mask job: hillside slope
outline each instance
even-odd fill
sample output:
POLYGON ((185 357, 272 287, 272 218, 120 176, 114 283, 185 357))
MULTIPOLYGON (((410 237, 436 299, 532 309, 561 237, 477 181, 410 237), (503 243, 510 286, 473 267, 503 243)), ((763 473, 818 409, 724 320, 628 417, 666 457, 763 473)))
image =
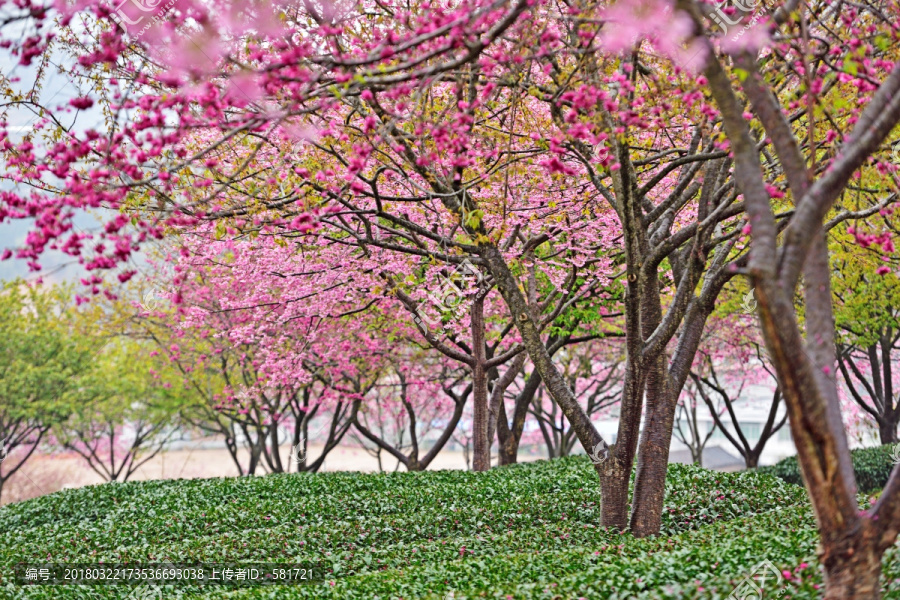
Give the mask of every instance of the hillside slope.
MULTIPOLYGON (((670 466, 663 537, 642 540, 600 529, 599 487, 591 464, 582 457, 496 469, 484 474, 457 471, 381 474, 330 473, 223 479, 140 482, 102 485, 66 491, 0 509, 0 598, 46 599, 89 598, 271 598, 408 599, 517 598, 727 598, 738 585, 756 585, 745 580, 764 559, 791 577, 769 575, 764 586, 776 593, 786 589, 791 598, 815 598, 820 579, 815 562, 816 529, 802 488, 759 473, 725 474, 685 465, 670 466), (17 586, 11 579, 14 565, 42 563, 289 563, 313 566, 324 581, 306 584, 233 588, 210 584, 199 586, 17 586)), ((886 559, 885 581, 900 577, 895 554, 886 559)), ((899 597, 891 585, 885 585, 885 597, 899 597)))

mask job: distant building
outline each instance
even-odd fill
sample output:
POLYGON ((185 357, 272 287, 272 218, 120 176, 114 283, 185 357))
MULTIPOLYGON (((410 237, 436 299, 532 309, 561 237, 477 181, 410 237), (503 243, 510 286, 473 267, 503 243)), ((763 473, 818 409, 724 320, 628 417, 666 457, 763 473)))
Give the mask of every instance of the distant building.
MULTIPOLYGON (((751 447, 758 441, 769 415, 772 399, 772 389, 765 386, 750 385, 746 387, 741 398, 734 403, 734 413, 741 430, 751 447)), ((703 467, 721 470, 737 470, 744 468, 744 462, 739 453, 722 431, 716 428, 706 443, 703 459, 703 467), (737 469, 729 467, 731 459, 739 461, 741 466, 737 469)), ((771 465, 786 457, 796 455, 796 448, 792 440, 789 424, 785 423, 767 442, 759 459, 759 466, 771 465)), ((615 443, 618 424, 617 414, 613 414, 609 418, 593 422, 600 434, 610 443, 615 443)), ((689 447, 680 441, 673 431, 670 453, 670 462, 686 463, 692 461, 689 447)), ((715 422, 704 403, 697 407, 696 420, 702 440, 715 426, 715 422)), ((878 445, 877 432, 865 430, 851 437, 851 447, 878 445)), ((727 411, 723 411, 720 419, 731 433, 734 429, 727 411)), ((773 423, 778 424, 784 416, 786 409, 782 400, 773 423)), ((682 430, 687 434, 689 430, 686 423, 682 423, 682 430)))
MULTIPOLYGON (((769 414, 772 399, 771 390, 762 386, 748 386, 744 398, 735 403, 734 410, 740 429, 752 447, 758 441, 769 414)), ((721 430, 715 429, 707 442, 703 457, 703 466, 720 470, 738 470, 744 468, 744 462, 739 453, 721 430), (736 468, 729 466, 735 459, 741 465, 736 468), (722 463, 721 469, 712 465, 722 463)), ((766 444, 759 461, 760 466, 773 464, 786 457, 797 454, 787 422, 766 444)), ((670 452, 670 462, 691 462, 689 448, 673 434, 670 452)), ((701 439, 715 427, 715 422, 705 405, 699 405, 697 411, 697 422, 701 439)), ((615 441, 618 424, 618 419, 614 417, 594 423, 598 430, 611 444, 615 441)), ((720 418, 731 432, 735 431, 726 412, 720 418)), ((776 425, 784 415, 785 408, 783 401, 776 415, 776 425)), ((688 430, 685 422, 681 427, 687 434, 688 430)))
MULTIPOLYGON (((745 461, 740 457, 731 454, 720 446, 708 446, 704 448, 702 456, 702 467, 713 470, 729 472, 744 470, 745 466, 745 461)), ((680 450, 671 450, 669 458, 669 463, 689 464, 693 463, 691 452, 687 449, 680 450)))

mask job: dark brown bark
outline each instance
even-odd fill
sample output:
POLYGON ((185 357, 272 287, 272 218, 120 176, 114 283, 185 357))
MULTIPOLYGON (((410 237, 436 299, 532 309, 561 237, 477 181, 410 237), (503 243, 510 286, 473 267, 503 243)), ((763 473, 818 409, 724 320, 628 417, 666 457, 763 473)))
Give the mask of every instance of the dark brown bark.
POLYGON ((616 202, 615 209, 623 226, 626 258, 625 326, 626 332, 626 366, 616 441, 606 461, 596 469, 601 473, 601 486, 603 499, 601 520, 604 526, 624 531, 628 524, 628 501, 631 471, 638 443, 644 388, 643 340, 641 324, 641 300, 643 296, 641 266, 647 247, 647 243, 638 199, 635 193, 635 182, 627 147, 616 143, 616 150, 620 163, 626 167, 614 173, 613 180, 616 202))
MULTIPOLYGON (((697 128, 691 141, 689 155, 671 163, 651 180, 639 186, 628 145, 611 140, 620 168, 612 173, 613 193, 594 177, 592 182, 614 207, 622 225, 627 283, 625 305, 627 362, 617 442, 602 470, 609 473, 611 478, 604 486, 606 497, 620 500, 626 496, 613 488, 627 481, 637 451, 639 422, 645 395, 647 428, 642 436, 631 519, 632 527, 638 526, 637 535, 657 534, 663 506, 665 477, 677 398, 685 381, 713 301, 724 284, 733 274, 726 263, 734 242, 710 242, 718 223, 740 212, 730 187, 727 156, 716 152, 701 128, 697 128), (665 258, 669 260, 676 285, 675 295, 663 316, 659 278, 659 266, 665 258), (681 166, 675 187, 667 197, 655 205, 649 203, 647 195, 661 179, 681 166), (696 223, 672 233, 676 213, 700 192, 696 223), (681 327, 682 331, 672 364, 667 364, 666 347, 681 327), (707 255, 715 247, 717 252, 710 265, 699 297, 694 293, 708 261, 707 255), (645 375, 651 371, 658 373, 652 384, 645 375), (702 181, 697 176, 704 170, 702 181)), ((624 529, 626 523, 624 506, 604 510, 603 524, 624 529)))
POLYGON ((503 392, 514 380, 528 355, 521 346, 516 346, 496 355, 502 341, 496 340, 489 346, 486 342, 485 322, 483 313, 484 301, 491 287, 479 279, 479 289, 469 310, 472 344, 471 348, 457 338, 452 346, 444 342, 421 321, 418 315, 418 305, 410 296, 397 287, 390 274, 382 273, 382 277, 407 310, 413 315, 425 340, 433 347, 446 356, 467 365, 471 371, 474 390, 473 443, 473 470, 481 471, 490 469, 491 459, 490 453, 498 418, 498 402, 502 402, 503 392), (498 376, 498 366, 513 361, 503 376, 498 376), (489 396, 489 389, 493 383, 493 389, 489 396))
POLYGON ((522 371, 527 356, 527 352, 522 352, 513 360, 502 377, 495 378, 491 391, 489 412, 488 439, 492 445, 495 435, 498 441, 498 465, 515 464, 519 439, 510 440, 511 433, 505 408, 504 398, 507 390, 522 371), (510 451, 514 452, 510 463, 510 451), (510 444, 505 450, 503 447, 510 444))
MULTIPOLYGON (((659 534, 665 495, 665 479, 677 403, 700 343, 703 330, 722 286, 733 276, 724 262, 732 246, 728 244, 720 246, 711 263, 699 296, 693 294, 707 260, 703 247, 708 242, 711 229, 698 228, 694 241, 673 256, 673 264, 680 275, 675 300, 663 317, 656 265, 645 263, 642 270, 641 330, 645 343, 642 353, 642 363, 647 371, 645 386, 646 399, 645 424, 641 439, 630 524, 633 535, 640 537, 659 534), (671 339, 679 322, 683 322, 675 352, 670 361, 661 340, 671 339)), ((712 177, 703 187, 698 218, 705 220, 708 207, 705 201, 716 183, 712 177)), ((713 172, 719 170, 719 165, 711 163, 706 170, 713 172)))
MULTIPOLYGON (((587 454, 607 454, 610 447, 596 429, 568 386, 561 373, 553 363, 551 356, 541 337, 533 315, 513 275, 498 248, 493 245, 483 245, 480 249, 484 261, 511 312, 523 340, 523 344, 550 395, 566 416, 587 454)), ((623 528, 627 522, 627 502, 631 463, 611 456, 609 460, 594 465, 601 480, 602 514, 602 525, 623 528)), ((620 431, 624 428, 636 431, 639 426, 640 415, 638 402, 637 414, 624 409, 620 419, 620 431)), ((635 369, 631 378, 639 379, 639 371, 635 369)))
POLYGON ((892 422, 887 422, 879 425, 879 431, 880 441, 882 445, 892 445, 898 443, 897 426, 897 422, 895 418, 892 422))
MULTIPOLYGON (((504 439, 499 441, 498 448, 498 465, 503 466, 517 463, 517 457, 521 436, 522 427, 514 427, 504 439)), ((501 409, 501 417, 506 419, 505 407, 501 409)), ((521 418, 521 423, 524 427, 525 418, 521 418)), ((514 418, 514 425, 517 425, 514 418)))
POLYGON ((602 464, 595 464, 595 468, 600 476, 602 501, 601 512, 601 523, 604 527, 608 527, 619 530, 624 530, 628 523, 628 501, 630 485, 631 471, 630 464, 626 465, 626 460, 611 457, 602 464))
MULTIPOLYGON (((645 369, 644 405, 645 423, 641 434, 630 520, 630 527, 633 534, 639 537, 658 533, 665 490, 665 480, 675 407, 674 402, 669 412, 670 398, 668 394, 667 358, 662 348, 655 351, 653 355, 647 355, 642 343, 640 351, 641 366, 645 369), (654 509, 658 502, 659 510, 654 509)), ((640 326, 627 333, 643 341, 650 338, 662 322, 662 311, 659 282, 656 269, 649 270, 641 267, 649 245, 636 205, 634 215, 625 214, 635 221, 625 230, 634 229, 637 239, 634 244, 626 246, 629 261, 638 275, 637 283, 639 295, 635 298, 628 298, 640 309, 640 326)), ((631 195, 626 189, 621 192, 628 199, 631 195)), ((632 198, 631 203, 637 205, 637 200, 632 198)))

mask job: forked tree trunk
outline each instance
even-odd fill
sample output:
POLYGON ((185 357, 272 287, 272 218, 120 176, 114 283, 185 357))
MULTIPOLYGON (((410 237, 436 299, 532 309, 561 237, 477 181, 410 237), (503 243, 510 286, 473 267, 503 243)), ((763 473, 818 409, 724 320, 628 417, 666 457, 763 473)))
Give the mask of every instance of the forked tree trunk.
POLYGON ((528 377, 525 385, 516 398, 511 428, 509 425, 504 403, 501 398, 498 403, 497 436, 499 444, 499 452, 498 461, 500 465, 508 465, 517 463, 517 455, 528 412, 528 407, 541 383, 541 378, 538 372, 533 372, 528 377))
MULTIPOLYGON (((732 81, 716 57, 707 61, 704 71, 721 115, 734 158, 736 184, 743 193, 750 224, 751 253, 746 269, 756 287, 760 325, 786 404, 801 469, 820 532, 819 557, 826 573, 826 600, 873 600, 878 598, 881 555, 896 540, 900 523, 900 478, 895 468, 873 509, 860 510, 847 437, 841 418, 835 375, 834 321, 830 283, 831 276, 824 219, 857 170, 870 158, 900 119, 900 65, 896 65, 869 101, 828 167, 818 179, 770 88, 758 71, 755 56, 748 53, 734 58, 737 66, 747 73, 740 83, 772 141, 794 199, 795 210, 783 232, 778 226, 766 189, 758 148, 744 117, 745 108, 736 95, 732 81), (796 289, 802 274, 806 336, 802 335, 794 306, 796 289)), ((702 17, 693 2, 678 0, 678 7, 691 16, 697 32, 702 32, 702 17)), ((698 37, 708 50, 712 44, 702 35, 698 37)))
POLYGON ((500 466, 516 464, 517 462, 517 456, 520 439, 510 435, 505 442, 499 445, 498 459, 498 463, 500 466))
MULTIPOLYGON (((498 465, 509 465, 517 463, 517 456, 523 430, 525 418, 527 411, 519 411, 517 401, 517 409, 513 419, 513 425, 512 429, 502 428, 505 435, 501 435, 501 428, 498 429, 498 465), (520 418, 519 412, 523 413, 520 418)), ((505 408, 501 406, 500 413, 497 418, 507 420, 505 408)))

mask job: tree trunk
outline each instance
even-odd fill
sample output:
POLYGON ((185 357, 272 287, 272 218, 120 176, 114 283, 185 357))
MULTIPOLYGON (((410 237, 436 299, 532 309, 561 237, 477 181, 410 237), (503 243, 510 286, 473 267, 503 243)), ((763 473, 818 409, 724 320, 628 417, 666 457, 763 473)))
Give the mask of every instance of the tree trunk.
POLYGON ((515 464, 517 461, 517 454, 521 433, 520 429, 518 437, 515 433, 515 426, 512 431, 508 427, 505 405, 502 402, 499 407, 498 416, 497 439, 498 437, 498 466, 515 464), (501 419, 503 422, 503 426, 499 426, 501 419))
POLYGON ((628 522, 628 497, 631 469, 631 464, 624 465, 621 458, 614 456, 604 463, 594 465, 601 478, 601 495, 602 499, 601 516, 601 522, 604 527, 609 527, 620 530, 624 530, 628 522))
MULTIPOLYGON (((836 360, 830 266, 823 220, 858 168, 866 162, 900 119, 900 66, 896 64, 855 123, 825 174, 813 180, 816 170, 809 168, 798 139, 755 67, 748 55, 735 61, 749 72, 742 85, 776 150, 797 207, 782 234, 765 187, 758 146, 744 116, 745 106, 738 98, 730 78, 718 59, 707 61, 704 72, 720 112, 733 156, 736 188, 742 191, 751 229, 751 250, 746 269, 755 284, 760 326, 786 405, 799 463, 816 518, 821 540, 818 558, 825 568, 826 599, 872 600, 879 597, 880 554, 896 540, 900 518, 900 479, 896 468, 872 510, 860 510, 847 437, 842 423, 834 370, 836 360), (802 275, 805 306, 805 337, 801 332, 795 309, 795 290, 802 275)), ((702 27, 698 9, 686 0, 678 0, 677 6, 690 14, 696 28, 702 27)))
POLYGON ((509 465, 517 463, 517 455, 520 439, 513 435, 510 435, 505 442, 499 446, 499 450, 498 465, 509 465))
MULTIPOLYGON (((658 534, 661 525, 668 461, 678 397, 684 379, 677 385, 672 385, 669 374, 668 357, 663 344, 651 355, 643 348, 638 355, 643 360, 639 363, 646 373, 643 383, 645 396, 645 424, 640 438, 630 521, 630 529, 637 538, 658 534)), ((651 339, 663 322, 662 302, 657 268, 638 277, 639 299, 632 299, 633 310, 640 309, 640 333, 642 342, 651 339)), ((685 339, 679 341, 679 350, 685 350, 685 339)), ((693 310, 688 308, 688 316, 696 311, 696 303, 693 310)), ((682 338, 688 337, 686 328, 682 338)), ((647 240, 641 240, 642 247, 647 240)), ((632 291, 629 286, 629 300, 632 291)))
POLYGON ((882 422, 879 427, 880 440, 882 445, 890 445, 898 443, 897 428, 896 418, 891 420, 882 422))
POLYGON ((498 409, 497 435, 499 443, 499 454, 498 461, 500 465, 508 465, 517 463, 517 455, 528 412, 528 407, 540 385, 541 381, 540 375, 534 371, 528 378, 524 387, 516 398, 511 430, 509 426, 504 403, 500 403, 498 409))
POLYGON ((871 534, 861 533, 853 538, 847 538, 844 542, 844 547, 840 553, 836 552, 831 553, 825 565, 825 600, 876 600, 880 598, 881 552, 877 550, 875 542, 871 534))
POLYGON ((473 424, 473 471, 486 471, 490 469, 490 451, 491 441, 488 437, 489 423, 489 407, 487 383, 487 373, 485 367, 487 361, 484 340, 483 296, 479 295, 473 302, 471 309, 472 343, 472 349, 474 361, 473 368, 474 415, 473 424))
POLYGON ((660 529, 669 453, 669 444, 672 428, 672 419, 666 415, 658 413, 649 417, 638 461, 634 498, 631 517, 631 531, 635 537, 645 537, 658 534, 660 529))
POLYGON ((664 353, 660 353, 647 377, 646 402, 646 422, 641 437, 630 526, 633 534, 637 537, 643 537, 659 534, 665 493, 665 484, 675 411, 674 401, 671 397, 668 381, 667 359, 664 353))
POLYGON ((518 282, 510 270, 500 250, 494 245, 480 246, 480 253, 509 309, 511 314, 522 337, 522 342, 536 370, 540 375, 548 392, 566 416, 586 452, 591 453, 595 447, 607 448, 607 445, 573 394, 559 370, 553 363, 550 355, 540 335, 534 316, 530 314, 531 310, 518 286, 518 282))
MULTIPOLYGON (((602 526, 624 531, 628 525, 628 502, 632 468, 638 444, 645 380, 641 354, 642 338, 636 333, 626 336, 627 355, 626 360, 625 379, 623 387, 616 441, 607 460, 597 467, 601 477, 602 502, 601 521, 602 526)), ((626 291, 626 327, 633 332, 640 332, 639 311, 636 304, 635 275, 626 291)))
POLYGON ((281 473, 285 472, 283 464, 280 455, 280 449, 278 435, 278 429, 277 424, 273 424, 270 428, 269 435, 269 442, 271 450, 273 472, 277 473, 281 473))
POLYGON ((257 464, 258 466, 261 450, 260 443, 259 441, 252 445, 250 452, 250 460, 247 471, 247 476, 254 476, 256 472, 257 464))

